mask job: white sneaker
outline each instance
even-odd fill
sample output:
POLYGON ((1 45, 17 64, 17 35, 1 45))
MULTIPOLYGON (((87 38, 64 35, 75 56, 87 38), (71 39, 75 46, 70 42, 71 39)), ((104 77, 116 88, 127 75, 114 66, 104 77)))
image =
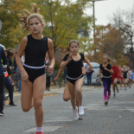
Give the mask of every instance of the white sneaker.
POLYGON ((73 111, 74 120, 79 120, 78 110, 76 109, 74 110, 73 111))
POLYGON ((84 110, 83 106, 79 106, 79 115, 84 115, 84 110))

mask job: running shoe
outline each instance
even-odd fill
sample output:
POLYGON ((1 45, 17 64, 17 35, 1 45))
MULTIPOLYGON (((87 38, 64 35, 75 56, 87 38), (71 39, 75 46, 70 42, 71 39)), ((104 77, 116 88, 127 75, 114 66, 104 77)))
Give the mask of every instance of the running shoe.
POLYGON ((79 106, 79 115, 84 115, 84 110, 83 106, 79 106))
POLYGON ((45 134, 42 132, 36 132, 36 134, 45 134))
POLYGON ((78 110, 77 109, 73 110, 74 121, 75 120, 79 120, 79 117, 78 110))
POLYGON ((108 101, 105 101, 104 104, 107 105, 108 105, 108 101))

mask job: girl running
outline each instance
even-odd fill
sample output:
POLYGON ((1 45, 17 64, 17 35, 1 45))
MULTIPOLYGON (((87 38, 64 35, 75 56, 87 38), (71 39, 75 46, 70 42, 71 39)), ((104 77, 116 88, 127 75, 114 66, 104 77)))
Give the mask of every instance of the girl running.
POLYGON ((21 99, 22 109, 24 112, 28 112, 33 106, 35 110, 35 116, 37 129, 36 134, 43 134, 42 130, 43 118, 44 112, 43 114, 42 101, 44 93, 46 80, 45 69, 45 59, 44 61, 45 57, 47 51, 48 51, 50 64, 49 65, 48 70, 52 75, 53 71, 55 62, 54 57, 54 51, 53 44, 52 40, 42 35, 42 31, 44 26, 44 21, 43 16, 39 14, 38 9, 36 4, 35 3, 33 4, 34 10, 31 14, 28 10, 24 10, 24 14, 19 15, 19 20, 23 23, 22 28, 26 29, 26 30, 31 32, 31 34, 23 38, 20 45, 16 58, 16 61, 19 68, 21 72, 22 80, 22 86, 21 99), (22 64, 21 59, 23 52, 25 52, 25 60, 24 64, 22 64))
MULTIPOLYGON (((63 100, 65 101, 69 101, 71 98, 70 91, 69 93, 68 85, 66 84, 63 95, 63 100)), ((58 81, 60 78, 60 76, 62 72, 64 69, 62 68, 60 68, 55 79, 53 80, 58 81)), ((84 109, 85 108, 81 107, 78 109, 79 115, 84 115, 84 109)), ((84 66, 83 68, 83 63, 82 66, 82 75, 85 76, 86 74, 84 66)), ((78 99, 76 94, 76 105, 78 108, 78 99)), ((82 92, 81 95, 82 97, 82 92)))
POLYGON ((107 62, 110 62, 110 57, 109 59, 108 55, 104 54, 102 57, 102 64, 100 64, 100 69, 98 75, 98 76, 102 75, 100 74, 102 71, 103 78, 102 76, 102 80, 104 88, 104 104, 107 105, 108 105, 108 99, 110 98, 111 94, 111 90, 110 89, 112 81, 111 77, 113 77, 111 75, 113 72, 112 68, 110 64, 107 62), (108 91, 108 95, 107 93, 108 91))
POLYGON ((84 110, 82 104, 82 99, 81 88, 83 84, 84 81, 82 73, 82 61, 86 62, 89 66, 90 65, 92 71, 92 66, 90 62, 84 57, 84 55, 78 52, 80 47, 79 46, 79 42, 75 40, 72 40, 69 44, 69 50, 70 54, 66 54, 62 62, 60 67, 62 68, 60 69, 65 69, 63 68, 67 67, 67 85, 66 89, 68 87, 70 95, 71 95, 71 101, 73 109, 74 119, 75 120, 76 120, 80 119, 79 115, 80 113, 84 113, 84 110), (76 98, 77 97, 79 113, 78 115, 78 110, 76 108, 76 102, 75 100, 76 98), (75 94, 76 96, 75 98, 75 94))
POLYGON ((128 72, 126 66, 124 64, 123 68, 123 72, 122 70, 123 76, 123 81, 125 89, 126 90, 128 89, 126 87, 128 82, 127 75, 128 72))
POLYGON ((117 82, 118 82, 120 78, 120 74, 122 74, 121 70, 120 69, 117 65, 117 61, 115 60, 113 60, 112 63, 112 68, 113 72, 112 76, 113 88, 114 96, 113 94, 114 98, 116 96, 115 89, 116 87, 117 91, 118 92, 119 92, 118 85, 117 87, 117 82))

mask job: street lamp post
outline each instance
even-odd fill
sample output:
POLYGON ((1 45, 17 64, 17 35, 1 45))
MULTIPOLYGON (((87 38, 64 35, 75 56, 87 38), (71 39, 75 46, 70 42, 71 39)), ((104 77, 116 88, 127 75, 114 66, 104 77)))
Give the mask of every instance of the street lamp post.
POLYGON ((103 0, 90 0, 88 1, 92 1, 93 5, 93 36, 94 40, 95 50, 94 51, 96 57, 96 51, 95 38, 95 2, 101 1, 105 1, 103 0))

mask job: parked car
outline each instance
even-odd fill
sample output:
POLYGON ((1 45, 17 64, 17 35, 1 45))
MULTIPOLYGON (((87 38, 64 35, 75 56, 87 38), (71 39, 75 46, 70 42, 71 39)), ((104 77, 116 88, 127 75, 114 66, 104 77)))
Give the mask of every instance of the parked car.
MULTIPOLYGON (((100 68, 100 64, 95 62, 91 62, 91 63, 93 67, 94 72, 93 72, 92 76, 92 80, 91 84, 94 85, 100 85, 101 84, 97 76, 98 73, 100 68)), ((88 77, 84 76, 84 85, 88 84, 87 83, 87 78, 88 77)), ((85 68, 86 63, 83 63, 84 65, 85 68)))

